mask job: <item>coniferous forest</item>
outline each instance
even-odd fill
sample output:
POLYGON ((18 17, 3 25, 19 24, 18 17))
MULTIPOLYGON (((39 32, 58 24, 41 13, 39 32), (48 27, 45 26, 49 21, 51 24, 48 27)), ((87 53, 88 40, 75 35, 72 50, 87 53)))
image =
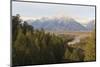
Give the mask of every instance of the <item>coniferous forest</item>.
POLYGON ((68 45, 68 42, 72 41, 74 39, 73 36, 65 35, 58 35, 54 33, 48 32, 46 32, 43 28, 39 29, 34 29, 34 27, 30 25, 25 21, 24 21, 20 19, 20 15, 15 15, 17 16, 12 16, 12 65, 15 66, 31 65, 46 64, 64 63, 75 62, 92 61, 94 61, 96 60, 96 53, 95 48, 96 50, 95 43, 95 30, 90 33, 91 36, 88 37, 84 39, 81 39, 79 43, 76 43, 72 45, 68 45), (21 22, 23 21, 23 23, 21 22))

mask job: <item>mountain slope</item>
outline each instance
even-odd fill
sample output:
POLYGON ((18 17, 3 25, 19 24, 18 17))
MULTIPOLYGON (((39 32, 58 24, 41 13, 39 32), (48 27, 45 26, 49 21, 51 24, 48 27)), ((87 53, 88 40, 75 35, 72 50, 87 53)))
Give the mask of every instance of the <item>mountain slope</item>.
POLYGON ((95 28, 95 20, 93 20, 89 22, 86 27, 88 30, 89 31, 96 29, 95 28))

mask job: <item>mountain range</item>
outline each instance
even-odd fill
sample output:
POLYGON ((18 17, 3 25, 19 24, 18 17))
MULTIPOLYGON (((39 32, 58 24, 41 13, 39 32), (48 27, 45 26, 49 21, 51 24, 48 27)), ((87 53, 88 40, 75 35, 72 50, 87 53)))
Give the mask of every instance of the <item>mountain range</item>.
POLYGON ((60 17, 62 18, 51 18, 51 19, 46 17, 42 17, 44 18, 33 20, 25 20, 29 23, 28 24, 32 25, 35 29, 41 29, 42 28, 47 31, 57 31, 62 32, 66 31, 71 32, 81 32, 92 31, 95 27, 95 20, 90 20, 92 21, 87 22, 86 26, 83 25, 79 22, 72 18, 60 17))
POLYGON ((93 20, 89 21, 89 22, 86 27, 87 27, 88 31, 94 30, 95 28, 95 20, 93 20))

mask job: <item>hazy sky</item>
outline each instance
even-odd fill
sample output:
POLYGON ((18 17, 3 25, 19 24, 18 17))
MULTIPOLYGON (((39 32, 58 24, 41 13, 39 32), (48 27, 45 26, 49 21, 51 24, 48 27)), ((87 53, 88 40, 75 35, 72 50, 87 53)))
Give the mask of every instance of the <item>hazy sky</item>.
POLYGON ((91 6, 92 7, 88 6, 84 6, 72 5, 66 5, 52 4, 37 3, 33 3, 21 2, 13 2, 12 5, 12 15, 20 14, 22 17, 27 18, 25 17, 29 18, 27 17, 33 18, 48 17, 58 16, 57 17, 63 16, 72 17, 79 21, 84 22, 85 24, 85 22, 95 18, 95 7, 91 6))

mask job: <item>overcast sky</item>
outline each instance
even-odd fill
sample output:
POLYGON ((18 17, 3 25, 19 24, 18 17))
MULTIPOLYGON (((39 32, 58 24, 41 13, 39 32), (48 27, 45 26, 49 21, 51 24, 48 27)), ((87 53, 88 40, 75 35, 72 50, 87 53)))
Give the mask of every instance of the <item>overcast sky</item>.
POLYGON ((22 17, 29 17, 33 18, 46 17, 50 17, 57 16, 57 17, 61 16, 65 16, 72 17, 79 21, 84 22, 91 20, 95 18, 95 7, 91 6, 85 6, 71 5, 66 5, 52 4, 36 3, 22 2, 13 2, 12 5, 12 15, 20 14, 22 17))

